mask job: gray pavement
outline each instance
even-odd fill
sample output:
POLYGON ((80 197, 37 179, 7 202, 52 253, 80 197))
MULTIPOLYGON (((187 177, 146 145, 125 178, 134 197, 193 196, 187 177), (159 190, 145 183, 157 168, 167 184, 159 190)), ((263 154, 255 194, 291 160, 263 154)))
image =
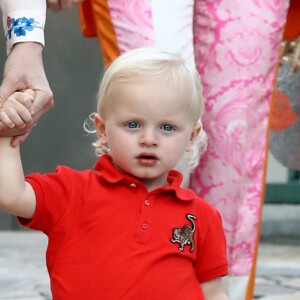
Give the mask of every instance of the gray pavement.
MULTIPOLYGON (((51 296, 49 286, 49 280, 45 264, 45 257, 44 257, 47 240, 45 236, 39 233, 28 231, 0 231, 0 300, 50 300, 51 296)), ((255 299, 266 300, 300 300, 300 242, 295 240, 283 240, 279 243, 277 239, 273 242, 261 242, 260 247, 258 261, 255 292, 255 299)))
POLYGON ((300 245, 299 241, 286 239, 279 242, 275 240, 276 241, 261 242, 260 244, 257 268, 255 286, 255 299, 268 300, 300 300, 300 245))

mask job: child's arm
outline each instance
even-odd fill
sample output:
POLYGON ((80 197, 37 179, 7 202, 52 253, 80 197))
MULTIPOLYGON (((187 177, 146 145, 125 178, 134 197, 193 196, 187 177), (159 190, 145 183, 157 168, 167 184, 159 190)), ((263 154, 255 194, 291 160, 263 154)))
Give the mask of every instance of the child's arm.
POLYGON ((226 294, 222 284, 222 279, 220 278, 215 278, 217 279, 212 279, 212 280, 201 283, 201 288, 203 292, 205 300, 229 300, 228 296, 226 294))
MULTIPOLYGON (((19 147, 13 148, 11 145, 11 137, 0 137, 0 209, 1 209, 14 215, 30 219, 33 215, 35 211, 36 201, 35 195, 31 185, 24 180, 24 176, 20 154, 19 147)), ((20 124, 26 121, 30 113, 26 107, 22 102, 20 93, 16 93, 19 95, 14 94, 6 100, 2 108, 1 117, 2 119, 5 114, 8 118, 3 121, 5 122, 11 122, 15 124, 20 124), (6 113, 9 108, 9 117, 6 113)))

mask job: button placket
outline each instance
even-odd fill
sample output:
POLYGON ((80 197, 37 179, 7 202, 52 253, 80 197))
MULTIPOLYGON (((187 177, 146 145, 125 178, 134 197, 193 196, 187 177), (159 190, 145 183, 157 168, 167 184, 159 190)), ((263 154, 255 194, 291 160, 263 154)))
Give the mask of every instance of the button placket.
POLYGON ((136 239, 134 240, 138 243, 143 244, 148 244, 150 240, 151 233, 151 229, 152 209, 152 205, 150 205, 150 201, 147 196, 146 198, 141 201, 140 216, 140 220, 136 235, 136 239))

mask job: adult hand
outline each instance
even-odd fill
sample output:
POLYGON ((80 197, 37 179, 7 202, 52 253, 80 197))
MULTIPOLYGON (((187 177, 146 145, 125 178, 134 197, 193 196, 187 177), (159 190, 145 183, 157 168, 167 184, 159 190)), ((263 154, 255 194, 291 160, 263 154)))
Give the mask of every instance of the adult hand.
MULTIPOLYGON (((5 101, 14 91, 22 91, 27 89, 31 89, 35 92, 33 108, 34 112, 33 118, 36 123, 39 118, 53 106, 53 95, 46 77, 43 65, 42 56, 42 52, 43 48, 41 44, 30 42, 19 43, 14 46, 6 61, 4 68, 4 75, 2 83, 0 87, 0 108, 5 101)), ((9 128, 0 121, 0 136, 15 136, 12 140, 12 146, 16 146, 25 140, 32 127, 22 129, 18 128, 9 128)))
POLYGON ((47 0, 47 6, 50 10, 51 9, 56 12, 63 10, 70 10, 74 4, 76 4, 80 2, 82 2, 85 0, 47 0))

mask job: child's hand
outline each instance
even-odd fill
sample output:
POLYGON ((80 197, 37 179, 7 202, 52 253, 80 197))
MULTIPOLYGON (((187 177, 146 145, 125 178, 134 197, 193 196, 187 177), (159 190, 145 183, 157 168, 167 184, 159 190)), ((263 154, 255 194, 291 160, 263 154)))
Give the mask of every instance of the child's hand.
POLYGON ((34 92, 31 90, 27 90, 23 92, 16 92, 11 95, 3 104, 0 110, 0 116, 2 132, 5 137, 5 126, 7 129, 16 127, 22 129, 29 127, 33 122, 32 113, 31 109, 34 97, 34 92), (4 130, 2 129, 4 125, 4 130))

